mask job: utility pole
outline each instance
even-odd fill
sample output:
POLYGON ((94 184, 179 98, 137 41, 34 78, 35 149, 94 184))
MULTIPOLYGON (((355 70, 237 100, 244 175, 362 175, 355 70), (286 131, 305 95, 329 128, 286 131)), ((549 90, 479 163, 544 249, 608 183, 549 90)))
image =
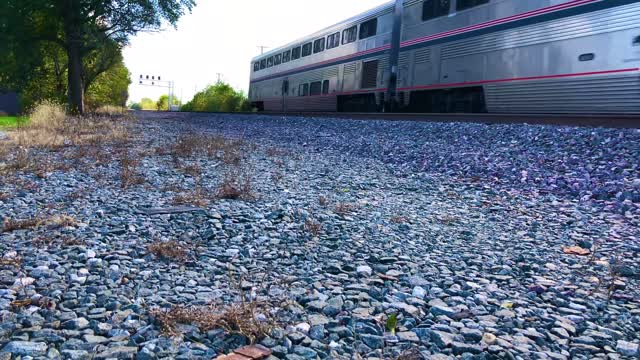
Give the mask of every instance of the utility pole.
POLYGON ((222 73, 216 73, 217 75, 217 83, 221 83, 222 77, 222 73))
POLYGON ((260 45, 262 46, 258 46, 256 47, 260 48, 261 52, 261 55, 264 54, 264 50, 270 47, 266 46, 264 46, 260 45))

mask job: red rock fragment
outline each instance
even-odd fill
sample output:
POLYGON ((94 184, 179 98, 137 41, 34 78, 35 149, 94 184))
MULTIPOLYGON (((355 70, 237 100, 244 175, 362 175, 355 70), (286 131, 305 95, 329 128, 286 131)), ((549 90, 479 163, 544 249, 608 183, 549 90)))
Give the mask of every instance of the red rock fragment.
POLYGON ((567 247, 563 248, 563 252, 566 254, 573 255, 585 256, 590 254, 590 250, 577 246, 570 246, 572 247, 567 247))
POLYGON ((224 360, 253 360, 249 357, 246 357, 246 356, 235 353, 228 355, 227 356, 224 360))
POLYGON ((271 350, 261 345, 249 345, 234 351, 238 354, 249 357, 254 360, 262 359, 267 357, 271 354, 271 350))

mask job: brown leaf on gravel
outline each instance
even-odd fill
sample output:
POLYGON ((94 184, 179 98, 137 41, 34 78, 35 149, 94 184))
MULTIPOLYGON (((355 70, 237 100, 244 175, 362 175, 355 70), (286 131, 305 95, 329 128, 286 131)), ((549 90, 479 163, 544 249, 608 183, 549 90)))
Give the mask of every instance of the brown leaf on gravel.
POLYGON ((566 254, 573 255, 585 256, 590 254, 590 250, 577 246, 570 246, 572 247, 567 247, 563 248, 563 252, 566 254))

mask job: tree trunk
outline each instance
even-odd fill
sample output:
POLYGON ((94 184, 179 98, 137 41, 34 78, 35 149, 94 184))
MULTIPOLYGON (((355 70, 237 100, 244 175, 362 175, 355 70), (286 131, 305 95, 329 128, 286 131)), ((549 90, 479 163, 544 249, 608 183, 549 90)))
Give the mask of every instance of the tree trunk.
POLYGON ((63 0, 62 15, 64 25, 66 49, 68 60, 68 101, 69 111, 73 114, 84 114, 84 93, 83 78, 82 25, 79 14, 80 8, 77 0, 63 0))
POLYGON ((80 48, 80 43, 71 39, 67 44, 68 66, 68 103, 70 112, 74 114, 84 114, 84 89, 82 72, 83 72, 82 58, 80 48))

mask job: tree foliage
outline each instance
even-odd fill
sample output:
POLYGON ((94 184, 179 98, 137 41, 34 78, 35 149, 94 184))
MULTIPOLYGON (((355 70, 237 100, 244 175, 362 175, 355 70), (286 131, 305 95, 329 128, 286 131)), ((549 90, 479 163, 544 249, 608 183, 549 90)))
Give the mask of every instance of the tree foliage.
POLYGON ((140 102, 141 111, 142 110, 156 110, 157 108, 157 104, 151 99, 147 98, 143 98, 140 102))
MULTIPOLYGON (((167 95, 162 95, 156 103, 156 107, 158 111, 168 111, 169 109, 169 96, 167 95)), ((172 101, 173 105, 181 105, 179 99, 173 96, 172 101)))
POLYGON ((127 43, 129 37, 141 31, 160 29, 164 22, 174 25, 186 10, 190 11, 195 4, 194 0, 30 0, 1 0, 0 5, 0 49, 9 59, 7 63, 0 66, 0 81, 12 89, 22 89, 36 77, 30 73, 32 69, 42 66, 41 54, 43 43, 56 44, 66 53, 67 98, 70 110, 82 113, 84 109, 84 94, 98 77, 113 66, 114 54, 120 53, 121 47, 127 43))
MULTIPOLYGON (((67 60, 65 51, 58 45, 54 43, 43 43, 39 50, 39 63, 30 70, 30 75, 23 80, 19 86, 1 85, 0 87, 7 87, 18 91, 21 95, 21 102, 24 109, 29 109, 34 105, 43 101, 48 100, 58 103, 64 103, 67 98, 67 60)), ((88 78, 86 93, 86 102, 89 109, 94 110, 104 105, 124 106, 128 97, 128 87, 131 82, 129 72, 125 65, 120 51, 114 52, 109 51, 108 54, 100 54, 100 50, 95 50, 85 67, 88 73, 96 74, 88 78), (108 66, 91 63, 91 58, 106 57, 110 57, 108 66)))
POLYGON ((228 84, 219 81, 217 84, 209 86, 202 91, 197 93, 191 101, 182 106, 182 111, 205 112, 229 112, 250 111, 250 105, 246 97, 242 91, 237 91, 228 84))
POLYGON ((129 71, 120 57, 119 61, 109 67, 106 71, 99 74, 90 84, 86 93, 87 104, 88 108, 93 110, 98 108, 103 105, 112 105, 125 107, 129 96, 128 89, 131 82, 129 71))

